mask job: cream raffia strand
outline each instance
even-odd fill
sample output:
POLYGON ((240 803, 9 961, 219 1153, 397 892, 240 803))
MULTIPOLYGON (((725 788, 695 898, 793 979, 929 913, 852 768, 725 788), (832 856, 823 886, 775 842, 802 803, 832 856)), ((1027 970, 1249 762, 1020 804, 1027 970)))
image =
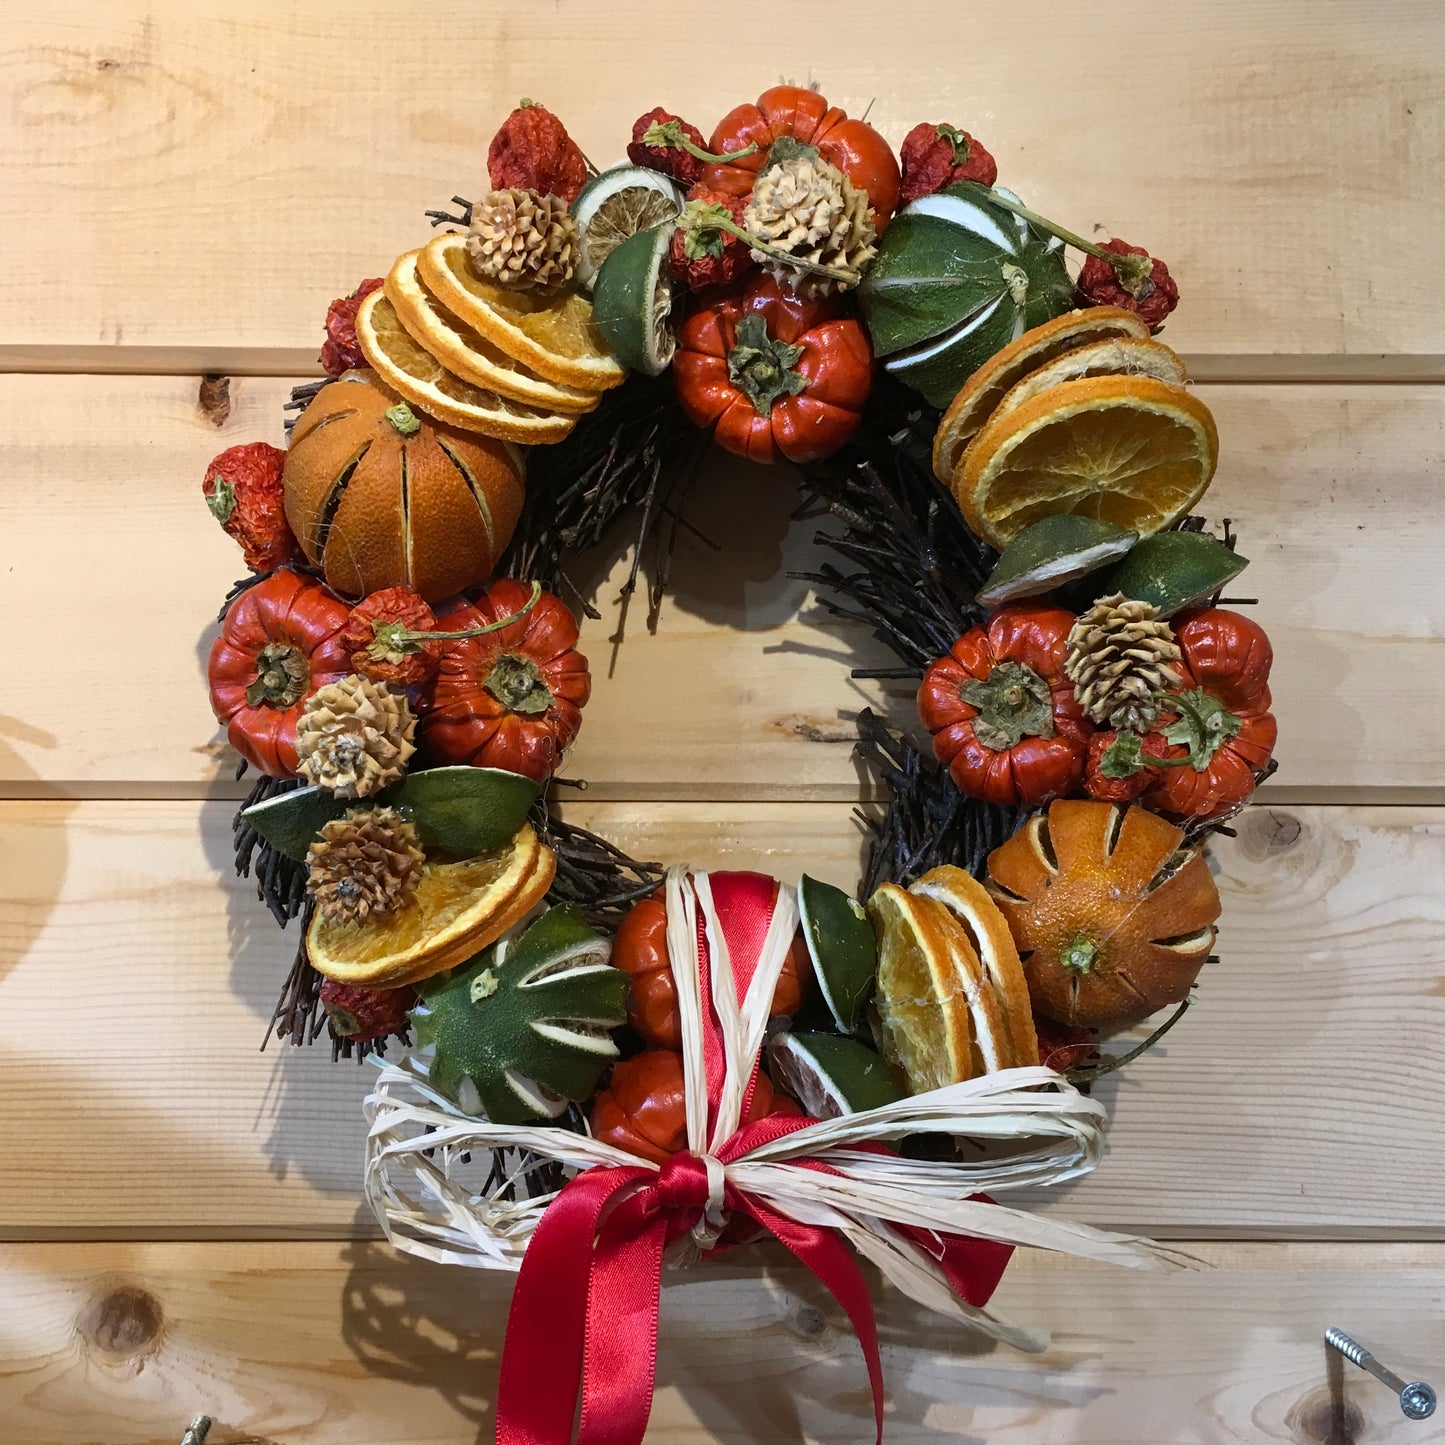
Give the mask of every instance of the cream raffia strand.
MULTIPOLYGON (((720 1201, 723 1179, 799 1222, 835 1229, 906 1295, 933 1310, 1024 1349, 1043 1349, 1046 1337, 958 1299, 931 1255, 893 1228, 895 1224, 959 1233, 1134 1267, 1183 1262, 1186 1257, 1143 1239, 967 1198, 1068 1181, 1091 1171, 1102 1155, 1105 1111, 1050 1070, 1038 1067, 998 1072, 862 1113, 817 1123, 757 1148, 729 1165, 708 1164, 714 1201, 720 1201), (1008 1157, 917 1160, 859 1150, 863 1142, 888 1143, 921 1131, 1012 1143, 1008 1157), (799 1158, 819 1159, 838 1172, 832 1175, 788 1163, 799 1158)), ((525 1197, 522 1173, 549 1161, 574 1171, 596 1166, 656 1166, 587 1136, 547 1126, 506 1126, 467 1116, 429 1086, 423 1060, 385 1064, 366 1106, 369 1123, 365 1185, 373 1209, 391 1244, 436 1262, 516 1271, 532 1232, 554 1194, 525 1197), (501 1149, 519 1150, 516 1199, 502 1198, 502 1186, 478 1194, 457 1177, 462 1154, 501 1149)), ((798 920, 795 893, 783 886, 749 991, 740 1006, 707 875, 674 868, 667 877, 668 945, 678 986, 688 1139, 691 1150, 706 1157, 736 1130, 752 1061, 763 1044, 773 992, 798 920), (712 1136, 707 1137, 701 975, 694 941, 700 919, 711 947, 711 999, 724 1035, 727 1068, 712 1136)), ((712 1212, 674 1248, 674 1262, 686 1263, 715 1238, 723 1220, 712 1212)))

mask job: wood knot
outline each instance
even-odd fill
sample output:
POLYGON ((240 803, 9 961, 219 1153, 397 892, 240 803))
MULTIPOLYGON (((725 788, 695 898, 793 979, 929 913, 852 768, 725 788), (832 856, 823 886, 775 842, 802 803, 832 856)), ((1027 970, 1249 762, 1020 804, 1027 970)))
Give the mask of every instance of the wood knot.
POLYGON ((201 380, 198 393, 198 404, 203 416, 218 429, 224 426, 231 414, 230 378, 225 375, 205 375, 201 380))
POLYGON ((790 1313, 787 1322, 789 1329, 801 1339, 814 1340, 824 1335, 827 1329, 827 1320, 825 1315, 815 1307, 800 1302, 790 1313))
POLYGON ((1284 1424, 1292 1432, 1290 1438, 1298 1445, 1356 1445, 1366 1425, 1364 1414, 1355 1404, 1337 1396, 1330 1386, 1324 1386, 1312 1391, 1296 1403, 1287 1413, 1284 1424))
POLYGON ((80 1322, 80 1332, 90 1347, 114 1359, 130 1359, 150 1351, 164 1328, 164 1312, 159 1300, 146 1289, 134 1285, 119 1285, 90 1303, 80 1322))
POLYGON ((1256 856, 1285 853, 1295 846, 1303 835, 1303 824, 1296 816, 1277 808, 1257 807, 1248 811, 1241 823, 1241 831, 1250 850, 1256 856))

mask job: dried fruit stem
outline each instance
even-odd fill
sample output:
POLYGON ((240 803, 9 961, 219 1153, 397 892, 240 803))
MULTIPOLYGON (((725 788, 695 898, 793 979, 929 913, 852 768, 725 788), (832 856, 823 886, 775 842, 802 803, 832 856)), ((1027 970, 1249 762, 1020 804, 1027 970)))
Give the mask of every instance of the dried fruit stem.
POLYGON ((542 593, 541 583, 533 580, 531 596, 516 612, 480 627, 455 631, 422 631, 409 628, 402 623, 377 620, 372 623, 374 640, 367 649, 371 657, 384 660, 389 654, 404 654, 419 651, 427 644, 442 641, 467 640, 502 630, 525 617, 536 604, 542 593))
POLYGON ((645 131, 642 138, 644 146, 661 149, 679 148, 705 163, 724 163, 741 159, 755 154, 759 148, 755 142, 736 151, 715 154, 698 147, 685 133, 679 120, 665 122, 654 122, 645 131))
POLYGON ((711 231, 723 231, 743 241, 753 249, 798 271, 830 279, 845 287, 856 287, 861 280, 861 272, 850 268, 831 267, 808 261, 773 245, 736 224, 724 207, 694 200, 683 207, 678 223, 679 228, 694 235, 711 231))
POLYGON ((1107 250, 1035 212, 1017 201, 977 182, 967 182, 986 196, 994 204, 1018 216, 1077 249, 1105 261, 1113 268, 1121 283, 1131 294, 1136 294, 1151 277, 1154 259, 1148 255, 1122 254, 1107 250))

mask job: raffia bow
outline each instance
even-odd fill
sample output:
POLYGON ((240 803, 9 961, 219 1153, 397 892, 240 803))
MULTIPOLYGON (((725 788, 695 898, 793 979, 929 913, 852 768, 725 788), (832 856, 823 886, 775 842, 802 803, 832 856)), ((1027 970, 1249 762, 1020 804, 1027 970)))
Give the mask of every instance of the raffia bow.
POLYGON ((871 1304, 848 1243, 911 1299, 1019 1348, 1042 1349, 1046 1338, 991 1313, 986 1303, 1012 1245, 1029 1245, 1135 1267, 1171 1258, 1151 1242, 1013 1209, 975 1196, 1069 1180, 1092 1170, 1102 1150, 1104 1111, 1047 1068, 1011 1069, 832 1121, 771 1118, 741 1126, 756 1075, 773 993, 798 922, 794 891, 749 874, 689 875, 675 868, 667 879, 668 945, 679 993, 688 1149, 660 1167, 585 1136, 554 1128, 501 1126, 466 1117, 429 1087, 420 1061, 386 1066, 366 1106, 370 1123, 365 1187, 378 1219, 393 1245, 431 1260, 518 1271, 498 1398, 498 1440, 505 1445, 552 1445, 569 1440, 580 1392, 582 1445, 641 1440, 651 1402, 661 1265, 695 1259, 715 1242, 731 1214, 745 1214, 785 1245, 825 1283, 852 1319, 867 1361, 881 1440, 883 1390, 871 1304), (883 1145, 922 1132, 1013 1145, 1002 1158, 906 1160, 883 1145), (505 1149, 522 1151, 510 1180, 479 1193, 460 1182, 456 1163, 465 1152, 505 1149), (550 1160, 572 1175, 559 1190, 528 1198, 520 1174, 550 1160))

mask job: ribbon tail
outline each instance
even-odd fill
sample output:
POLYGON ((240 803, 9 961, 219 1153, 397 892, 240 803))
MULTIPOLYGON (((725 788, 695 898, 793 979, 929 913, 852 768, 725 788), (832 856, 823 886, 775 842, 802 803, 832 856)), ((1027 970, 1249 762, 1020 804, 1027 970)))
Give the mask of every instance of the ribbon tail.
POLYGON ((662 1260, 669 1229, 667 1217, 657 1212, 651 1190, 628 1199, 605 1221, 593 1258, 586 1308, 585 1360, 578 1445, 641 1445, 650 1414, 655 1384, 662 1260))
POLYGON ((802 1224, 776 1212, 756 1200, 735 1197, 729 1202, 765 1227, 816 1276, 846 1313, 862 1347, 871 1387, 878 1445, 882 1443, 884 1424, 884 1385, 876 1322, 867 1284, 852 1253, 833 1231, 802 1224))
POLYGON ((570 1441, 578 1396, 582 1386, 592 1248, 602 1210, 619 1190, 648 1177, 651 1170, 594 1168, 575 1176, 543 1212, 525 1252, 511 1303, 498 1384, 495 1439, 498 1445, 564 1445, 570 1441))

